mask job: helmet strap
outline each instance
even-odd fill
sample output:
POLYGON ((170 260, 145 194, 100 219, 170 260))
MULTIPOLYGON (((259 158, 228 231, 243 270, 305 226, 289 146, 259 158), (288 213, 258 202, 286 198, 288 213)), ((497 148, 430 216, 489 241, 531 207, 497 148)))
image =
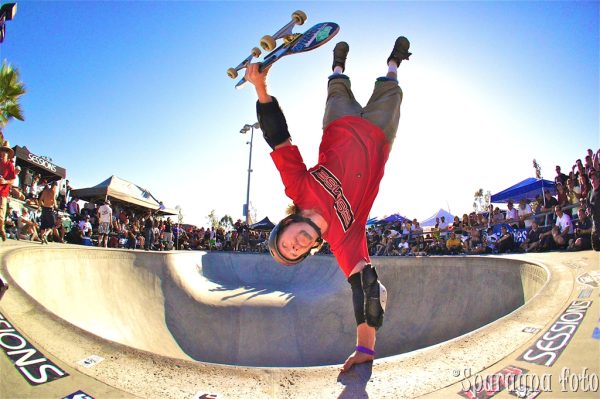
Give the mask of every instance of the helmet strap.
MULTIPOLYGON (((285 218, 291 222, 303 222, 308 224, 317 232, 318 236, 314 245, 313 248, 318 247, 323 242, 322 233, 320 227, 309 218, 302 216, 299 214, 292 214, 285 218)), ((290 223, 286 222, 286 225, 290 223)))

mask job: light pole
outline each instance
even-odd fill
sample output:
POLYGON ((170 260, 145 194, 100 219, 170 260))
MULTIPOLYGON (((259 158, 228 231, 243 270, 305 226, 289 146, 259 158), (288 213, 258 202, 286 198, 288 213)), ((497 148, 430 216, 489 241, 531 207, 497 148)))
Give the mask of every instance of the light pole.
POLYGON ((13 19, 16 14, 17 8, 16 3, 5 3, 0 8, 0 43, 4 42, 5 32, 5 22, 13 19))
POLYGON ((245 143, 250 145, 249 150, 249 157, 248 170, 247 185, 246 202, 243 208, 243 214, 246 218, 246 222, 249 226, 250 222, 249 204, 250 184, 252 168, 252 159, 253 139, 254 129, 259 129, 259 123, 257 122, 251 125, 246 123, 240 131, 241 134, 245 134, 249 131, 251 131, 251 137, 249 141, 245 143))

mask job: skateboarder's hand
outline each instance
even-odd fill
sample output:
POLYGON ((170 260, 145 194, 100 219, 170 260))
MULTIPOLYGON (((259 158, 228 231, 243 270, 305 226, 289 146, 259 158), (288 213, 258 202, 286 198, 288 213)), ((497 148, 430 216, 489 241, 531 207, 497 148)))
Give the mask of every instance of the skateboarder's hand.
POLYGON ((261 72, 259 69, 260 64, 256 63, 251 63, 247 65, 245 76, 246 80, 254 85, 260 102, 265 103, 272 101, 271 97, 267 92, 266 84, 266 80, 270 66, 261 72))
POLYGON ((370 355, 360 352, 355 351, 345 362, 341 369, 340 367, 340 372, 347 372, 354 364, 358 364, 367 362, 372 361, 374 360, 374 356, 370 355))
POLYGON ((249 82, 256 86, 259 85, 266 85, 266 79, 270 66, 261 72, 259 69, 261 63, 251 63, 247 65, 245 75, 245 79, 249 82))

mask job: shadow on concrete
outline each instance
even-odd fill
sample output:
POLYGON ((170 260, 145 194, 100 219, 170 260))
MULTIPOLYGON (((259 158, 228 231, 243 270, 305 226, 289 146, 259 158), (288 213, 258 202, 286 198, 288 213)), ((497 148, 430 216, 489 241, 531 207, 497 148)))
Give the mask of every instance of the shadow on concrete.
POLYGON ((366 391, 366 387, 371 377, 373 362, 365 362, 367 363, 356 364, 348 371, 339 375, 337 381, 344 386, 344 388, 338 397, 338 399, 368 399, 369 397, 366 391))
MULTIPOLYGON (((210 292, 220 292, 224 293, 229 292, 236 292, 235 294, 222 296, 221 301, 226 301, 234 298, 251 294, 246 300, 250 300, 261 295, 266 295, 274 293, 280 291, 271 288, 263 287, 241 286, 234 284, 221 284, 218 288, 209 289, 210 292)), ((291 300, 296 296, 290 292, 281 292, 279 297, 283 297, 287 301, 291 300)))

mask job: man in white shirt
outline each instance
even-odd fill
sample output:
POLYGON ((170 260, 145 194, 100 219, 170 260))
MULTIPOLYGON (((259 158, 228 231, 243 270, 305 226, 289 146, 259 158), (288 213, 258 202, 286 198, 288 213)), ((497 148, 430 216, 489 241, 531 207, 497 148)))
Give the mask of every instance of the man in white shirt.
POLYGON ((91 232, 92 228, 89 215, 86 215, 84 219, 83 219, 78 223, 78 227, 82 234, 82 236, 86 236, 89 231, 91 232))
POLYGON ((555 225, 558 227, 558 231, 554 230, 553 233, 553 237, 556 244, 559 248, 565 247, 569 240, 573 238, 573 227, 572 222, 570 216, 562 211, 560 205, 556 205, 555 208, 556 217, 556 221, 555 225))
POLYGON ((400 236, 400 234, 397 230, 391 229, 389 229, 388 232, 387 238, 390 240, 395 242, 400 236))
POLYGON ((99 222, 98 229, 99 236, 98 241, 98 247, 103 247, 101 246, 107 247, 109 234, 112 221, 112 210, 110 206, 110 201, 107 199, 97 210, 97 217, 99 222))
POLYGON ((393 253, 394 247, 400 236, 400 234, 397 230, 391 229, 388 230, 387 239, 387 243, 383 255, 389 255, 393 253))
POLYGON ((517 210, 513 206, 513 201, 509 200, 507 204, 507 209, 505 218, 507 223, 515 222, 519 220, 519 215, 517 210))
POLYGON ((519 203, 518 212, 518 216, 521 223, 523 223, 525 228, 527 229, 531 228, 533 220, 534 219, 530 217, 533 213, 531 206, 527 203, 526 199, 521 199, 519 203))
POLYGON ((398 247, 400 254, 400 255, 404 256, 405 255, 408 253, 409 247, 407 240, 406 241, 403 237, 398 245, 398 247))
POLYGON ((40 241, 37 233, 38 225, 33 221, 29 211, 26 207, 23 207, 17 222, 17 226, 19 238, 25 240, 40 241))
POLYGON ((447 234, 448 228, 448 224, 445 219, 445 216, 441 216, 441 220, 438 226, 438 227, 440 231, 440 236, 443 238, 445 238, 447 234))

